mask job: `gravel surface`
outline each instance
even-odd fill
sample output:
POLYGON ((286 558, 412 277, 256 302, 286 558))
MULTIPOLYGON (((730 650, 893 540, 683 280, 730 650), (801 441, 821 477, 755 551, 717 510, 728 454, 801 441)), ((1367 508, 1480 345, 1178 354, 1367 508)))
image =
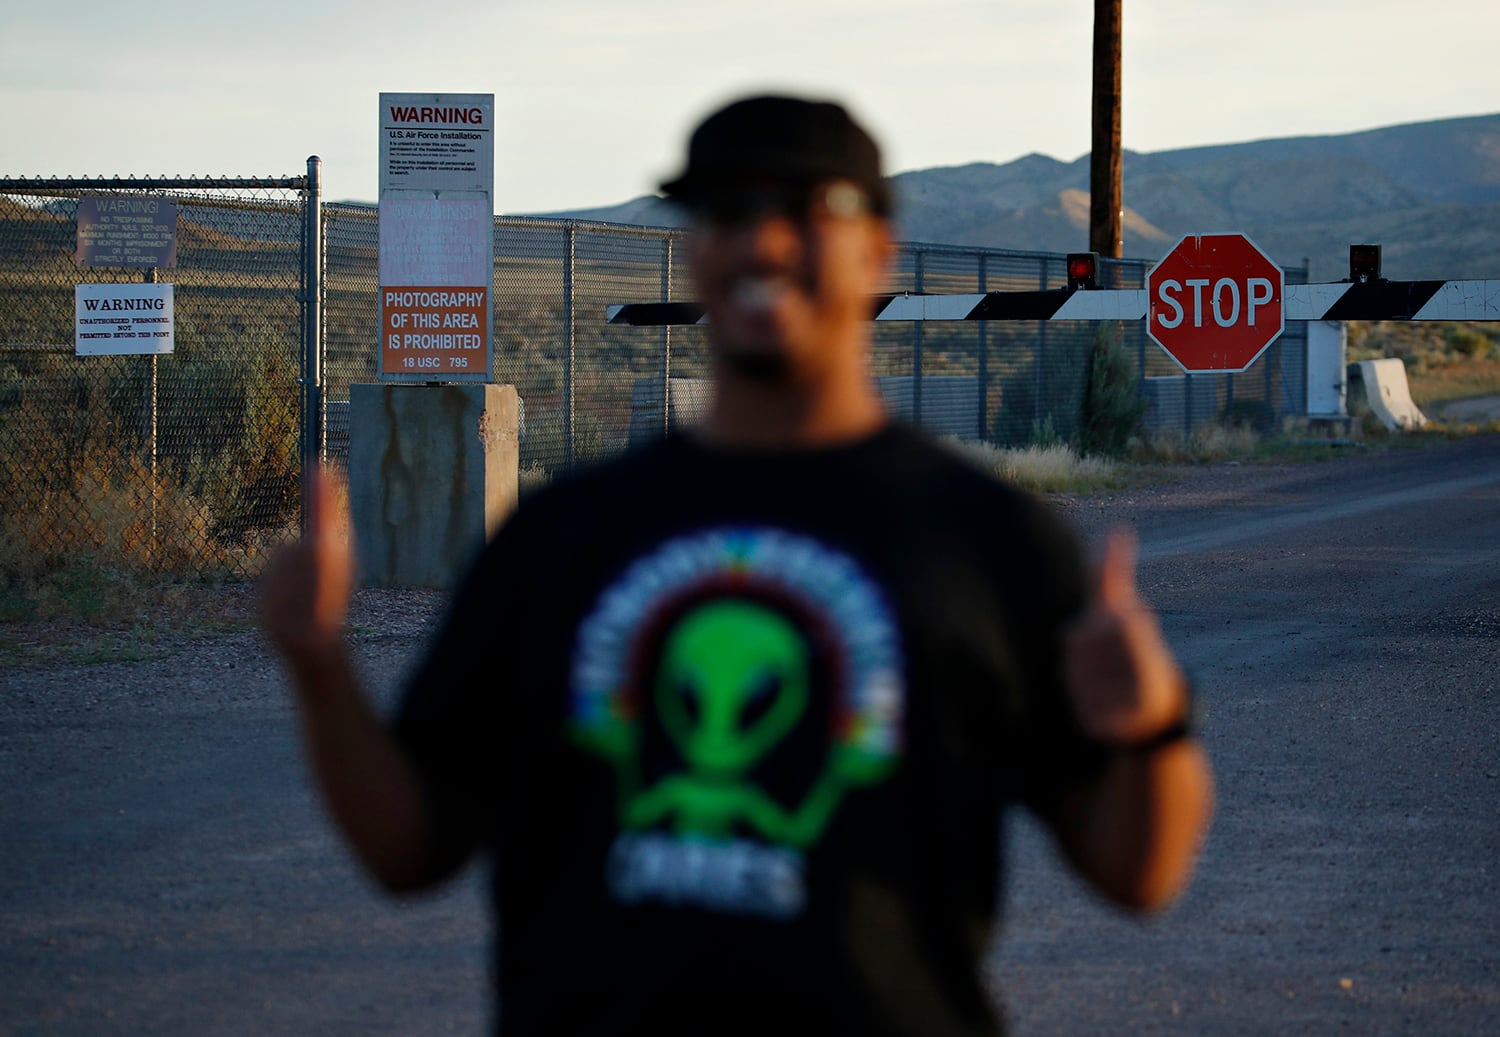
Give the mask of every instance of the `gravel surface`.
POLYGON ((1500 437, 1488 436, 1412 451, 1362 455, 1310 466, 1208 466, 1172 484, 1063 502, 1077 525, 1095 538, 1122 519, 1137 527, 1142 540, 1141 585, 1206 698, 1205 736, 1218 773, 1219 809, 1194 885, 1173 912, 1143 924, 1098 906, 1055 866, 1037 834, 1023 830, 1012 889, 1012 920, 995 965, 1020 1034, 1156 1033, 1211 1034, 1500 1034, 1500 817, 1495 806, 1500 782, 1500 437))
MULTIPOLYGON (((1016 821, 1009 917, 990 970, 1019 1034, 1500 1034, 1500 816, 1500 574, 1500 437, 1488 436, 1310 465, 1194 465, 1132 490, 1056 501, 1091 541, 1123 521, 1141 533, 1141 586, 1203 690, 1219 790, 1219 811, 1194 886, 1172 912, 1142 921, 1100 905, 1057 864, 1039 832, 1016 821)), ((484 917, 475 873, 436 896, 392 903, 369 889, 330 834, 309 791, 282 680, 251 623, 251 594, 242 588, 204 612, 214 631, 158 632, 128 661, 84 663, 89 632, 43 625, 0 626, 9 661, 0 681, 0 812, 6 836, 0 883, 0 1034, 337 1034, 481 1033, 487 1017, 484 917)), ((350 640, 378 701, 385 704, 439 616, 444 598, 429 592, 360 591, 354 604, 350 640)))

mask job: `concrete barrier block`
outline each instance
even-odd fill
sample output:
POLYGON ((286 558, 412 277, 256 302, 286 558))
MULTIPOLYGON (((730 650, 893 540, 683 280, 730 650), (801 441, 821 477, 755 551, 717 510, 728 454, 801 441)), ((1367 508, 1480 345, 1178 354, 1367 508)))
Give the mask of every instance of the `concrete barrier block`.
POLYGON ((1402 361, 1396 358, 1384 358, 1379 360, 1360 361, 1350 365, 1357 373, 1365 403, 1386 429, 1392 431, 1423 428, 1429 421, 1411 399, 1405 367, 1402 361))

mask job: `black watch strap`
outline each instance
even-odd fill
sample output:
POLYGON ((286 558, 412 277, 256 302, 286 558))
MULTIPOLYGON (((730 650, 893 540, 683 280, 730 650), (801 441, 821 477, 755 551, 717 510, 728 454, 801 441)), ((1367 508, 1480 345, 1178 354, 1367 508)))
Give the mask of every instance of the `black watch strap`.
POLYGON ((1122 743, 1105 743, 1112 751, 1129 755, 1150 755, 1168 746, 1196 736, 1201 706, 1192 679, 1186 677, 1186 709, 1181 719, 1165 728, 1139 741, 1122 743))
POLYGON ((1140 741, 1113 745, 1114 751, 1131 755, 1150 755, 1166 747, 1194 736, 1196 732, 1196 726, 1189 717, 1184 719, 1140 741))

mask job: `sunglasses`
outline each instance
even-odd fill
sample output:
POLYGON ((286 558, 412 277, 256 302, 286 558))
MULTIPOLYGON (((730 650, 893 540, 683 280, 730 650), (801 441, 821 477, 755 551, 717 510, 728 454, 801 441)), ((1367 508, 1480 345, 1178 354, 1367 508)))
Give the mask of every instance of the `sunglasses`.
POLYGON ((693 200, 691 207, 694 216, 708 225, 723 228, 741 227, 769 217, 786 217, 798 222, 809 222, 824 218, 851 218, 872 210, 867 193, 852 182, 840 180, 812 184, 798 183, 724 186, 703 192, 693 200))

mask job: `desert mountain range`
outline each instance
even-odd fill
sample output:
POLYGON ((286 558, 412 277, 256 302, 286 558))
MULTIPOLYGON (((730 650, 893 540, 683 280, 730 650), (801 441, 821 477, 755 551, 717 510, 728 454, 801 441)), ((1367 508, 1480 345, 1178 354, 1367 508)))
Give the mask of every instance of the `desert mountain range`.
MULTIPOLYGON (((1369 242, 1382 244, 1385 276, 1403 279, 1500 278, 1500 115, 1494 114, 1394 126, 1343 135, 1293 137, 1148 153, 1126 152, 1123 165, 1124 255, 1149 260, 1161 258, 1184 233, 1243 231, 1283 265, 1309 263, 1311 281, 1336 280, 1346 275, 1348 244, 1369 242)), ((907 241, 1060 252, 1087 248, 1089 156, 1066 162, 1036 153, 1002 164, 985 162, 904 172, 891 177, 897 198, 899 236, 907 241)), ((661 198, 648 196, 610 207, 546 214, 561 217, 662 226, 678 225, 681 215, 661 198)))

